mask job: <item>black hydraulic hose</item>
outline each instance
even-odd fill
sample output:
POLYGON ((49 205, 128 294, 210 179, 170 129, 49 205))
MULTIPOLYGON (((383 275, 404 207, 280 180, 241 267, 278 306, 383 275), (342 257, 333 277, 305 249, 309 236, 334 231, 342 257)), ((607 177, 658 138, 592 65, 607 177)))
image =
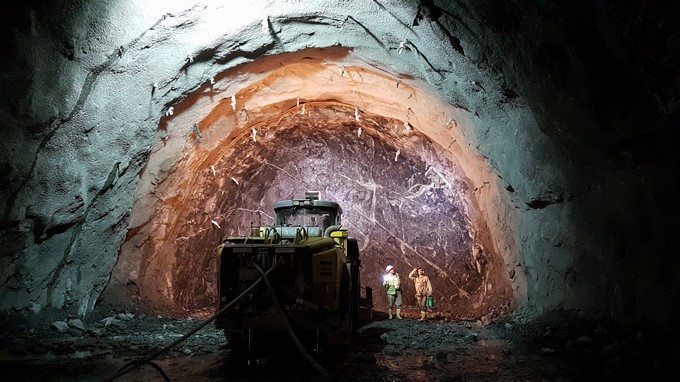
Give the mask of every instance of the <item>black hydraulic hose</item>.
POLYGON ((262 274, 262 277, 255 281, 254 283, 228 304, 221 309, 209 319, 198 325, 193 329, 181 337, 157 351, 150 356, 136 361, 128 366, 120 370, 115 374, 101 381, 104 382, 110 382, 150 362, 162 354, 168 351, 194 334, 217 318, 221 314, 227 310, 238 301, 244 297, 254 289, 260 282, 264 280, 269 284, 266 276, 274 270, 278 265, 278 260, 272 267, 268 269, 266 273, 262 272, 261 268, 257 266, 258 271, 262 274))
POLYGON ((263 279, 270 290, 273 302, 282 318, 282 322, 283 321, 291 338, 300 351, 307 360, 324 376, 328 375, 325 369, 318 364, 306 351, 295 334, 287 319, 283 310, 279 304, 276 296, 276 292, 270 283, 267 276, 257 264, 253 264, 260 273, 262 275, 261 279, 263 279))
POLYGON ((139 360, 133 360, 129 362, 122 366, 119 370, 122 370, 134 364, 140 363, 141 364, 148 364, 158 371, 158 372, 163 378, 165 382, 171 382, 169 377, 167 375, 162 369, 162 368, 155 363, 154 362, 143 359, 139 360))

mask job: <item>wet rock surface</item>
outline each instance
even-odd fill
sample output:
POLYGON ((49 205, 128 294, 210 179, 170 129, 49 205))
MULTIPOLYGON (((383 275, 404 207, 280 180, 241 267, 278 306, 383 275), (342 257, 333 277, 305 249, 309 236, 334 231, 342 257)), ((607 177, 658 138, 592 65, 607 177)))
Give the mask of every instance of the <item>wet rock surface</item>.
MULTIPOLYGON (((589 322, 571 314, 547 315, 539 319, 525 320, 521 314, 485 326, 482 322, 452 321, 446 315, 431 313, 428 321, 418 321, 416 310, 405 310, 404 320, 388 320, 378 311, 373 321, 362 326, 349 348, 326 346, 318 352, 308 351, 308 359, 296 348, 272 336, 264 348, 247 356, 232 354, 223 333, 210 323, 183 342, 130 372, 114 379, 120 381, 170 380, 175 381, 488 381, 676 380, 680 375, 668 366, 678 355, 677 350, 664 346, 659 339, 642 331, 624 333, 600 323, 589 322)), ((170 318, 125 312, 109 311, 81 320, 61 319, 68 327, 37 323, 32 327, 19 325, 13 316, 3 315, 2 348, 0 352, 0 372, 6 381, 107 381, 131 361, 148 358, 205 321, 189 318, 170 318)))

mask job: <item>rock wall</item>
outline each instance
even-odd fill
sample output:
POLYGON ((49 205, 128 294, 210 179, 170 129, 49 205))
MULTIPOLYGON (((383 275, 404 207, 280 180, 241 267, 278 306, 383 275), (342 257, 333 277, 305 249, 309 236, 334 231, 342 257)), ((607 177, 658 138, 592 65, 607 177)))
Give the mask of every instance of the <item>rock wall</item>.
MULTIPOLYGON (((217 4, 187 6, 84 2, 20 7, 6 25, 3 85, 0 119, 3 127, 0 140, 3 214, 0 283, 1 309, 36 310, 49 306, 87 314, 107 286, 130 223, 130 213, 150 154, 167 138, 164 118, 188 106, 212 79, 230 79, 226 89, 235 92, 249 73, 239 73, 239 66, 263 57, 310 48, 347 47, 349 62, 365 65, 436 97, 454 110, 440 126, 413 125, 445 149, 453 136, 467 154, 474 220, 489 229, 485 243, 503 261, 517 302, 537 312, 556 308, 577 309, 605 316, 652 320, 663 325, 675 314, 678 290, 677 260, 669 255, 669 227, 677 210, 666 182, 677 170, 677 160, 667 154, 678 136, 669 129, 677 119, 677 72, 673 72, 675 26, 651 22, 668 18, 659 8, 634 9, 632 5, 573 3, 558 5, 470 2, 394 1, 361 2, 254 2, 252 7, 233 8, 217 4), (654 51, 643 51, 643 41, 663 41, 654 51)), ((191 138, 191 123, 175 132, 191 138)), ((407 109, 389 118, 410 119, 407 109)))

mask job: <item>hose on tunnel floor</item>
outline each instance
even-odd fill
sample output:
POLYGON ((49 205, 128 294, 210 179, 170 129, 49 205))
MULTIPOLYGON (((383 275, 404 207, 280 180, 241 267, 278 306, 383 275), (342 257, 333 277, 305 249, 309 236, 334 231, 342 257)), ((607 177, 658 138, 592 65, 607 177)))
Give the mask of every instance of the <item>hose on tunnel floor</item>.
MULTIPOLYGON (((257 267, 262 276, 233 300, 221 309, 211 317, 188 332, 181 337, 152 354, 151 356, 129 362, 113 375, 101 381, 102 382, 110 382, 128 373, 137 369, 145 364, 153 364, 152 360, 156 359, 160 355, 168 351, 191 336, 216 319, 221 314, 230 308, 238 301, 248 294, 258 285, 264 280, 271 287, 266 276, 270 273, 279 265, 278 260, 266 272, 262 272, 261 268, 257 267)), ((160 369, 161 375, 165 374, 160 369)))
POLYGON ((137 360, 133 360, 127 363, 120 368, 119 367, 119 371, 124 369, 130 366, 138 363, 141 364, 147 364, 151 366, 158 371, 158 372, 163 378, 165 382, 171 382, 170 379, 167 374, 163 371, 161 367, 155 363, 151 361, 143 359, 139 359, 137 360))
POLYGON ((291 338, 302 354, 321 374, 325 376, 328 375, 325 369, 316 362, 306 351, 304 347, 295 334, 292 328, 289 323, 287 318, 276 297, 276 292, 269 281, 266 273, 256 264, 254 264, 255 267, 261 275, 261 279, 265 279, 264 280, 267 286, 270 289, 273 302, 282 318, 282 319, 291 338))

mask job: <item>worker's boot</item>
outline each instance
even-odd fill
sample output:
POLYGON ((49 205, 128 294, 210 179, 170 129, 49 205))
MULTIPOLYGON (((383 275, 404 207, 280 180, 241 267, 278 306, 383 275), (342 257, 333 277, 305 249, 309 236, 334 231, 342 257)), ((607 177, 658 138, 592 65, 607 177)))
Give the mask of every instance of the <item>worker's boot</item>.
POLYGON ((402 309, 398 308, 396 310, 396 315, 397 319, 402 319, 402 318, 400 314, 401 310, 402 309))
POLYGON ((419 320, 422 321, 426 320, 427 316, 427 313, 425 311, 421 311, 421 316, 419 320))
POLYGON ((391 307, 388 311, 389 315, 388 319, 392 320, 391 319, 393 318, 392 311, 392 310, 391 307))

